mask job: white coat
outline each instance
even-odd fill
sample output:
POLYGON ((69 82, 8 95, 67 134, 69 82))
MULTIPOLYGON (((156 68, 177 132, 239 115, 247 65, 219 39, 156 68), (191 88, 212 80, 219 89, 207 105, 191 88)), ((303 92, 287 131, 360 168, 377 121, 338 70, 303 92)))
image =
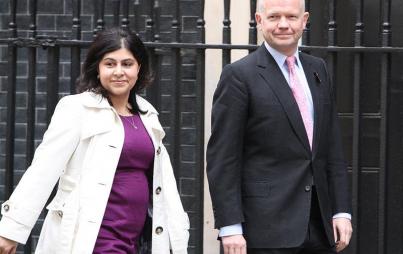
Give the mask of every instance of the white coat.
MULTIPOLYGON (((39 254, 69 254, 88 254, 92 253, 104 214, 124 140, 124 132, 123 125, 117 113, 109 104, 105 98, 90 92, 85 92, 80 94, 67 96, 60 100, 41 144, 37 149, 31 165, 26 172, 10 198, 2 206, 2 219, 0 223, 0 235, 24 244, 41 212, 54 186, 59 179, 58 189, 55 197, 47 207, 48 213, 43 225, 36 251, 39 254)), ((155 153, 153 174, 152 229, 152 254, 169 254, 171 247, 173 254, 186 254, 189 235, 189 219, 182 206, 178 192, 169 156, 162 142, 165 134, 158 120, 157 111, 144 99, 137 95, 137 102, 140 108, 148 113, 140 115, 144 125, 153 142, 155 153)))

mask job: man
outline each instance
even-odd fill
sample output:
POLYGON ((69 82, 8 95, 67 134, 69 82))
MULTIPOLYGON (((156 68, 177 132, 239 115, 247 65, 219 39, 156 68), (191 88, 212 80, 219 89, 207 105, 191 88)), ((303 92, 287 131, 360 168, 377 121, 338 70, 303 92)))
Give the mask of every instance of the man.
POLYGON ((264 44, 253 53, 234 63, 226 66, 223 71, 214 96, 212 115, 212 133, 207 150, 207 171, 215 218, 215 227, 221 230, 219 234, 225 253, 233 254, 316 253, 333 253, 343 250, 348 244, 352 233, 347 174, 346 166, 342 154, 341 139, 337 122, 331 82, 323 60, 303 53, 298 52, 298 42, 301 37, 309 15, 305 10, 303 0, 259 0, 257 4, 256 20, 265 40, 264 44))

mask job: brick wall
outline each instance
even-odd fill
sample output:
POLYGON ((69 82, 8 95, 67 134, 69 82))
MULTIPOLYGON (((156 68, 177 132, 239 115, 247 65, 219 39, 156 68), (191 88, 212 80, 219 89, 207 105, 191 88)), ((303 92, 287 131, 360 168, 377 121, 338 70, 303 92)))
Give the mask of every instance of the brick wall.
MULTIPOLYGON (((181 69, 182 81, 178 84, 173 84, 171 80, 171 58, 170 51, 162 51, 162 59, 160 69, 161 106, 160 111, 160 120, 167 133, 165 142, 169 151, 172 155, 172 148, 170 144, 174 136, 169 125, 171 121, 172 89, 173 85, 180 85, 182 89, 181 102, 181 127, 180 168, 178 180, 178 187, 186 210, 189 214, 191 221, 191 237, 189 253, 199 253, 198 248, 202 243, 197 240, 200 236, 202 229, 195 226, 200 224, 202 208, 199 204, 203 193, 199 193, 199 187, 203 178, 199 175, 200 169, 196 154, 202 147, 196 147, 196 121, 197 117, 204 117, 196 115, 196 55, 194 51, 181 49, 182 64, 181 69)), ((26 168, 25 150, 26 138, 27 76, 27 48, 18 48, 17 75, 15 155, 14 172, 16 185, 26 168)), ((38 0, 37 19, 37 36, 48 35, 69 39, 71 38, 72 16, 71 0, 38 0)), ((46 83, 47 49, 37 48, 36 79, 36 102, 35 143, 38 145, 46 128, 46 83)), ((7 45, 0 45, 0 189, 0 203, 5 200, 5 139, 7 87, 7 45)), ((180 2, 181 21, 181 38, 183 42, 196 42, 198 37, 196 29, 196 22, 200 4, 198 0, 184 0, 180 2)), ((59 93, 60 97, 70 93, 70 48, 61 48, 60 55, 59 76, 59 93)), ((94 14, 93 1, 82 1, 81 11, 82 39, 87 40, 92 40, 94 25, 94 14)), ((161 8, 160 25, 160 41, 169 42, 174 1, 160 1, 161 8)), ((17 25, 19 37, 27 37, 30 19, 28 0, 19 0, 17 8, 17 25)), ((0 38, 7 38, 10 9, 9 1, 0 0, 0 38)), ((112 26, 113 19, 112 10, 112 0, 105 0, 105 27, 112 26)), ((140 13, 144 13, 139 17, 140 23, 138 27, 143 28, 138 31, 143 40, 145 35, 146 6, 141 6, 140 13)), ((35 246, 43 218, 43 214, 33 231, 33 246, 35 246)), ((134 1, 130 1, 130 28, 134 25, 133 5, 134 1)), ((142 1, 147 5, 149 1, 142 1)), ((84 49, 82 55, 87 51, 84 49)))

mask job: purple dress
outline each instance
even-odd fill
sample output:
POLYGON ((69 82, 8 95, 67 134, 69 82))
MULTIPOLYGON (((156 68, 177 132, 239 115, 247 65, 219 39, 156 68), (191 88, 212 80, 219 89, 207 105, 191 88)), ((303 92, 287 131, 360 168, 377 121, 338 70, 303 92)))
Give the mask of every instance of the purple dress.
POLYGON ((141 234, 144 224, 148 207, 149 197, 148 181, 146 175, 146 171, 151 169, 153 165, 154 153, 154 148, 151 140, 138 114, 131 116, 121 116, 125 133, 125 139, 115 175, 111 191, 104 216, 96 242, 93 253, 100 254, 110 253, 119 254, 135 254, 137 248, 136 244, 138 239, 141 234))

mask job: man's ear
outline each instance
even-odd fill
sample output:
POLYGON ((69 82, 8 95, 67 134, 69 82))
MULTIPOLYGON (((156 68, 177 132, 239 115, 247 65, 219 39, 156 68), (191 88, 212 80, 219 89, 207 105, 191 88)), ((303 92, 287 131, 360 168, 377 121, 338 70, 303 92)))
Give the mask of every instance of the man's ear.
POLYGON ((257 23, 258 26, 260 26, 262 21, 262 18, 261 13, 257 12, 255 14, 255 19, 257 23))
POLYGON ((309 18, 309 12, 304 12, 303 17, 303 23, 304 29, 305 29, 307 22, 309 18))

